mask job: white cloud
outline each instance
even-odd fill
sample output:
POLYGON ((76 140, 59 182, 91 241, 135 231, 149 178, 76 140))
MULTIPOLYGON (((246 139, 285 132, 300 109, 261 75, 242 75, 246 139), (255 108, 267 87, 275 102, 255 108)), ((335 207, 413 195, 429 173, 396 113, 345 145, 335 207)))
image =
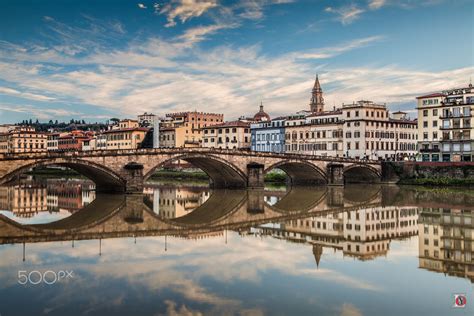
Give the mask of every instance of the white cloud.
POLYGON ((383 36, 373 36, 369 37, 352 40, 337 46, 322 48, 324 49, 317 49, 303 53, 297 56, 297 58, 308 59, 323 59, 330 58, 355 49, 366 46, 371 43, 379 41, 383 39, 383 36))
POLYGON ((205 26, 201 26, 193 28, 187 29, 182 35, 178 36, 178 39, 183 41, 191 45, 195 44, 195 43, 203 41, 208 35, 211 35, 222 29, 231 28, 237 27, 237 24, 227 24, 221 23, 223 24, 216 24, 205 26))
POLYGON ((370 9, 375 10, 379 9, 385 5, 387 4, 387 0, 369 0, 369 4, 368 5, 370 9))
POLYGON ((138 8, 143 9, 147 9, 147 6, 142 3, 139 3, 137 4, 138 8))
POLYGON ((12 96, 39 101, 51 101, 55 100, 55 98, 39 94, 26 92, 22 92, 17 90, 5 87, 0 87, 0 94, 10 95, 12 96))
POLYGON ((203 14, 207 11, 217 6, 217 0, 172 0, 171 2, 165 5, 160 9, 159 14, 165 14, 167 17, 167 22, 166 27, 171 27, 176 25, 176 19, 179 19, 183 23, 192 18, 201 16, 203 14))
POLYGON ((344 6, 337 8, 331 7, 327 7, 325 10, 326 12, 333 13, 337 15, 337 20, 341 22, 344 26, 350 24, 359 18, 360 18, 361 14, 365 12, 365 10, 355 5, 347 5, 349 6, 344 6))

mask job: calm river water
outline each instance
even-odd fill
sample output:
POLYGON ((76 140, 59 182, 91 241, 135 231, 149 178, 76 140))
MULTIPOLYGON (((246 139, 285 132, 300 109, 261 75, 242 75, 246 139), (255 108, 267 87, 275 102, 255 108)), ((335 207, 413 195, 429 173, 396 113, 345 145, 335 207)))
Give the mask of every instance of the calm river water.
POLYGON ((95 193, 93 183, 78 179, 50 179, 46 180, 27 180, 0 188, 0 315, 348 315, 474 315, 473 283, 474 279, 474 191, 467 189, 355 185, 343 188, 323 187, 269 187, 264 190, 210 190, 206 185, 187 183, 174 184, 148 183, 142 195, 101 195, 95 193), (455 307, 455 298, 468 300, 464 308, 455 307))

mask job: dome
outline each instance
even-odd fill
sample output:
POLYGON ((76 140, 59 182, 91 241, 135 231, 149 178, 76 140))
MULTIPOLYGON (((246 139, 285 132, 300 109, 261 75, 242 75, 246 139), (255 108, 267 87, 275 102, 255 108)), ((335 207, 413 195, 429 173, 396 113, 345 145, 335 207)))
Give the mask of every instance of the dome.
POLYGON ((259 112, 256 113, 253 118, 255 122, 256 121, 270 121, 270 116, 265 112, 263 108, 263 104, 261 103, 259 112))

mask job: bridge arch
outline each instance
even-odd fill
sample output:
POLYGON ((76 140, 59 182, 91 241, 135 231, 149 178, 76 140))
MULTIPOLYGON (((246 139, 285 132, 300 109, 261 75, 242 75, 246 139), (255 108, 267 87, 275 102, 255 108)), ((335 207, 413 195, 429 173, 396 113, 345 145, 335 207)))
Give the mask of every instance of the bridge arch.
POLYGON ((343 170, 344 183, 379 183, 381 178, 380 171, 373 167, 367 164, 355 164, 345 167, 343 170))
POLYGON ((152 167, 144 176, 144 182, 153 175, 157 169, 161 168, 168 163, 178 160, 183 160, 188 162, 205 172, 211 180, 211 186, 215 188, 245 188, 247 185, 247 175, 232 163, 219 157, 207 154, 181 154, 165 160, 161 161, 152 167))
POLYGON ((311 185, 318 184, 322 185, 328 183, 327 174, 317 166, 311 163, 305 161, 293 160, 284 160, 274 164, 270 166, 264 170, 264 175, 274 169, 279 169, 285 172, 289 178, 291 185, 311 185))
POLYGON ((96 186, 96 191, 101 192, 125 192, 126 186, 126 181, 119 175, 112 170, 104 166, 85 160, 73 158, 71 159, 54 158, 50 159, 41 160, 21 166, 5 175, 0 179, 0 183, 6 183, 14 180, 18 176, 33 168, 48 166, 53 165, 66 167, 71 169, 88 178, 94 182, 96 186))

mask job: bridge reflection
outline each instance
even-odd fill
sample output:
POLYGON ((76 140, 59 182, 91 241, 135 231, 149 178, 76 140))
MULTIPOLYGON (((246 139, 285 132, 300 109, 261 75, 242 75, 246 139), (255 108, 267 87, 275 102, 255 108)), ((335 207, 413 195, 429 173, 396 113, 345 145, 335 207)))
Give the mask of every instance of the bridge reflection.
POLYGON ((50 223, 40 224, 22 224, 0 214, 0 244, 30 243, 54 241, 63 241, 152 236, 173 236, 183 238, 201 238, 224 235, 227 230, 237 231, 242 237, 251 235, 269 238, 276 238, 309 245, 318 266, 325 250, 341 251, 343 255, 363 260, 369 260, 388 254, 392 240, 406 239, 419 234, 419 264, 421 268, 474 279, 474 229, 473 216, 474 197, 468 192, 450 192, 448 199, 441 190, 374 185, 362 187, 294 187, 289 190, 232 190, 182 189, 178 192, 169 188, 149 188, 144 194, 126 195, 97 195, 96 199, 68 217, 50 223), (165 200, 173 197, 175 202, 174 210, 165 200), (156 205, 156 194, 157 190, 161 198, 156 205))

